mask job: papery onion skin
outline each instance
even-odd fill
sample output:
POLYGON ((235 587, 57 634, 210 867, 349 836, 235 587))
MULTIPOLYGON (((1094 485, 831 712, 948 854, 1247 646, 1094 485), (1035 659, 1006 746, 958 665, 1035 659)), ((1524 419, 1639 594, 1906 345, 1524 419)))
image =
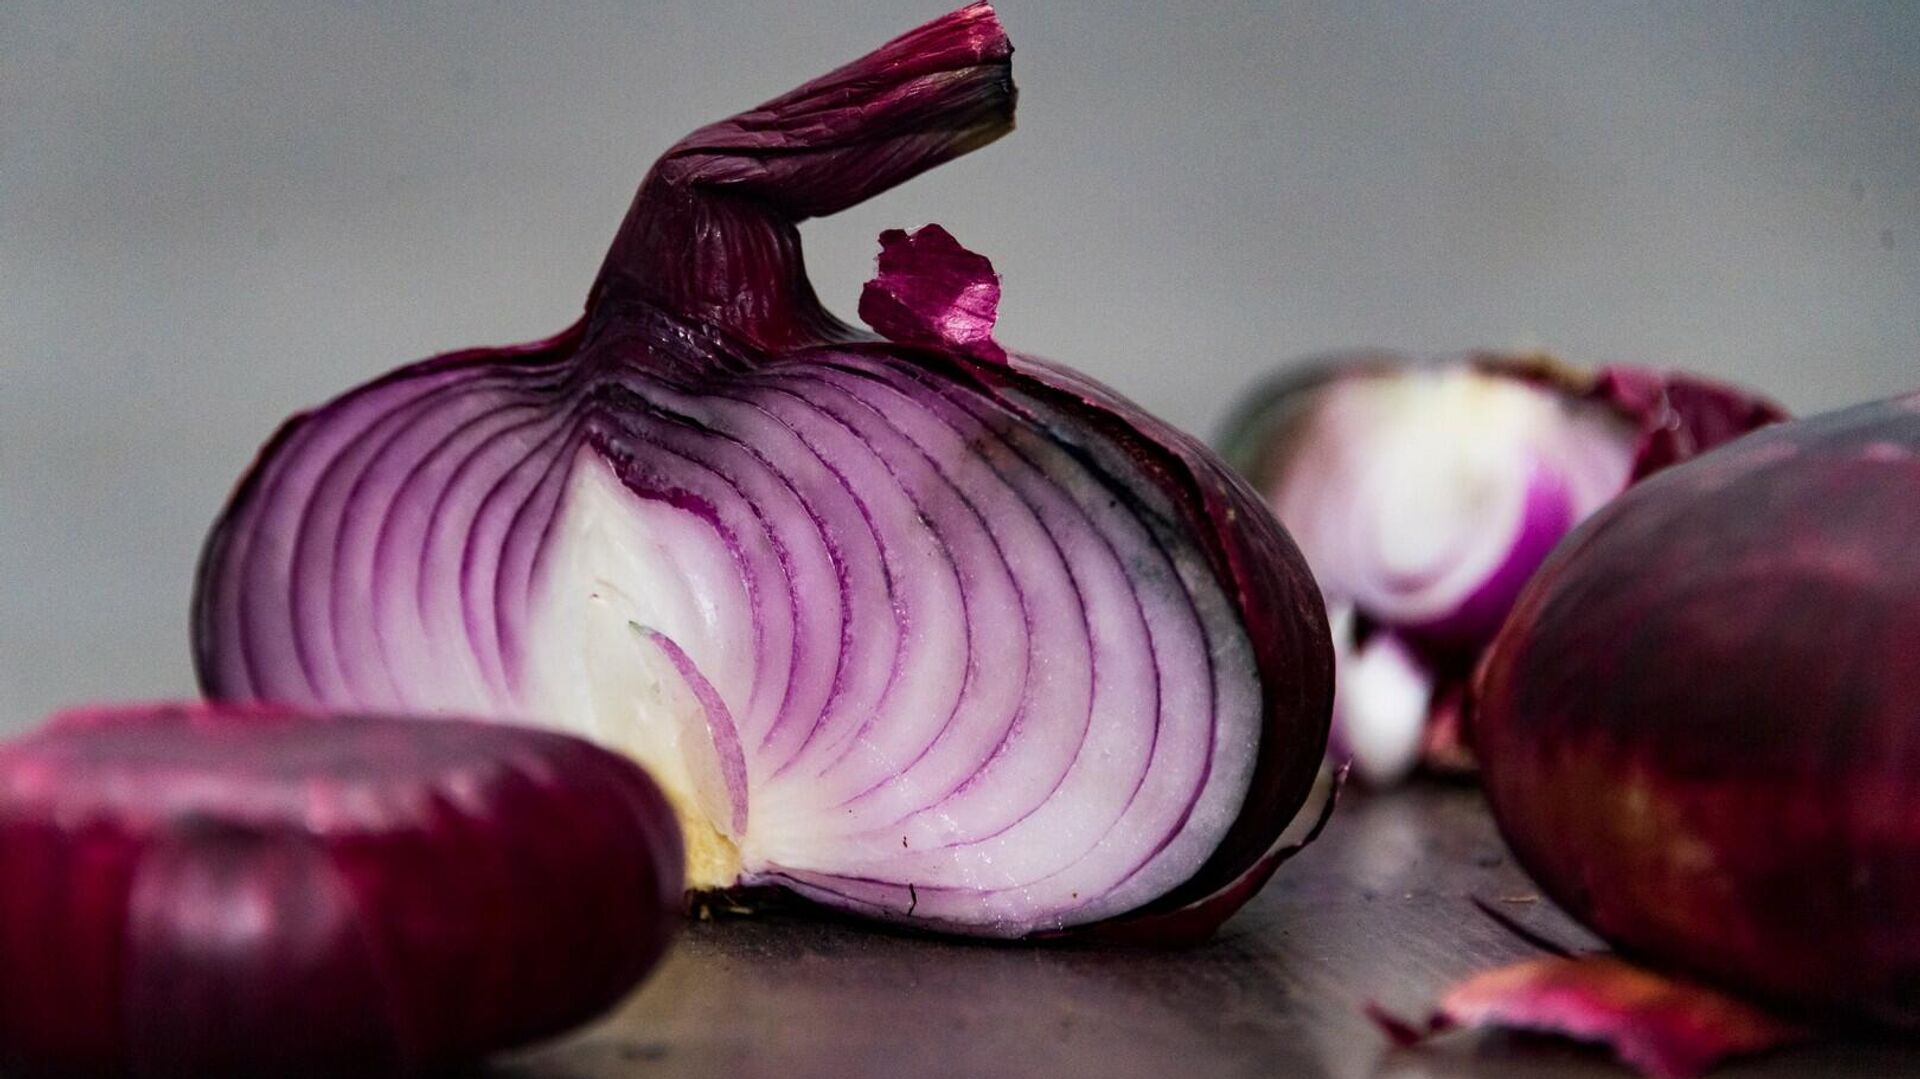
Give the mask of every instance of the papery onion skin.
POLYGON ((498 724, 359 716, 304 716, 272 708, 159 704, 75 710, 0 748, 0 1037, 0 1067, 8 1076, 393 1076, 433 1074, 571 1028, 610 1007, 652 969, 679 919, 682 855, 671 806, 640 768, 577 738, 498 724))
POLYGON ((1425 1022, 1410 1022, 1371 1004, 1366 1012, 1396 1046, 1409 1047, 1454 1030, 1496 1028, 1559 1036, 1585 1044, 1606 1046, 1619 1060, 1652 1079, 1694 1079, 1729 1059, 1772 1051, 1809 1040, 1812 1031, 1742 1000, 1693 983, 1640 969, 1608 954, 1544 956, 1479 973, 1453 986, 1425 1022))
POLYGON ((1400 706, 1375 714, 1368 704, 1390 691, 1399 700, 1401 675, 1377 694, 1342 677, 1342 702, 1336 702, 1334 742, 1365 781, 1388 786, 1420 764, 1446 773, 1472 770, 1458 732, 1457 705, 1472 665, 1501 624, 1520 589, 1563 535, 1630 483, 1786 415, 1777 405, 1742 389, 1683 373, 1617 365, 1584 372, 1542 354, 1475 353, 1423 359, 1387 352, 1354 352, 1312 360, 1248 394, 1223 426, 1218 443, 1296 536, 1316 572, 1332 611, 1340 667, 1363 679, 1374 654, 1406 652, 1429 688, 1430 714, 1424 728, 1407 725, 1400 706), (1445 548, 1396 566, 1391 551, 1418 551, 1422 532, 1435 530, 1445 548), (1458 520, 1437 519, 1407 508, 1416 496, 1458 520))
POLYGON ((1914 1028, 1920 1019, 1920 579, 1920 395, 1776 426, 1658 475, 1618 498, 1567 540, 1525 591, 1476 680, 1474 735, 1493 812, 1519 860, 1559 905, 1637 961, 1805 1013, 1914 1028))
POLYGON ((873 334, 844 325, 821 307, 803 273, 797 222, 841 209, 1002 135, 1012 127, 1011 47, 989 5, 975 3, 754 111, 695 132, 666 154, 643 181, 576 327, 532 346, 451 354, 405 368, 290 422, 265 450, 208 539, 195 600, 196 665, 210 696, 504 716, 585 733, 641 758, 682 809, 693 888, 776 885, 841 910, 930 930, 1005 938, 1095 932, 1171 942, 1204 936, 1252 894, 1288 851, 1279 838, 1310 792, 1326 740, 1332 669, 1324 612, 1300 555, 1251 490, 1203 446, 1083 375, 1003 349, 991 336, 1001 286, 989 263, 935 226, 883 235, 879 271, 860 302, 873 334))

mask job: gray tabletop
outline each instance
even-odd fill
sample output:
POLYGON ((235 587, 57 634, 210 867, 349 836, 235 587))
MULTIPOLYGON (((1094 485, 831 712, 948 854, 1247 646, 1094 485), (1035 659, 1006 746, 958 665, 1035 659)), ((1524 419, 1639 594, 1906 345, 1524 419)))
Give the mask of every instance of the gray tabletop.
MULTIPOLYGON (((788 914, 696 922, 651 981, 609 1019, 573 1038, 499 1066, 498 1074, 531 1079, 637 1076, 1078 1076, 1311 1077, 1623 1076, 1627 1073, 1580 1049, 1528 1038, 1463 1034, 1415 1051, 1391 1051, 1358 1009, 1368 999, 1415 1014, 1454 978, 1532 953, 1528 945, 1475 909, 1479 897, 1556 940, 1582 946, 1592 940, 1541 898, 1508 857, 1474 790, 1430 787, 1346 800, 1322 840, 1296 859, 1208 945, 1176 952, 951 943, 890 934, 788 914)), ((1920 1075, 1920 1047, 1828 1043, 1726 1067, 1727 1077, 1920 1075)))

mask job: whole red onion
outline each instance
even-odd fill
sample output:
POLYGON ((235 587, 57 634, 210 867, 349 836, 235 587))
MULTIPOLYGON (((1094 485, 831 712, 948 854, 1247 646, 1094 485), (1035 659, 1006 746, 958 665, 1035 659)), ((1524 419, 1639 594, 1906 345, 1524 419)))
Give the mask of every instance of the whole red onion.
POLYGON ((443 1070, 570 1028, 611 1006, 655 964, 678 918, 682 853, 670 806, 642 771, 618 756, 566 735, 494 724, 359 716, 318 717, 236 706, 158 705, 70 712, 0 750, 0 1067, 7 1075, 180 1076, 414 1075, 443 1070))
POLYGON ((1488 797, 1515 855, 1553 899, 1632 959, 1799 1011, 1912 1027, 1920 1024, 1920 394, 1777 426, 1658 475, 1611 502, 1562 545, 1525 590, 1477 679, 1474 731, 1488 797))
POLYGON ((1477 353, 1424 359, 1366 351, 1329 357, 1284 374, 1246 397, 1225 426, 1220 443, 1300 544, 1329 605, 1339 671, 1332 755, 1351 759, 1360 777, 1376 785, 1395 782, 1421 761, 1455 771, 1468 766, 1459 731, 1460 704, 1472 665, 1501 624, 1520 589, 1563 535, 1633 481, 1785 415, 1774 404, 1737 388, 1680 373, 1621 366, 1582 371, 1543 355, 1477 353))

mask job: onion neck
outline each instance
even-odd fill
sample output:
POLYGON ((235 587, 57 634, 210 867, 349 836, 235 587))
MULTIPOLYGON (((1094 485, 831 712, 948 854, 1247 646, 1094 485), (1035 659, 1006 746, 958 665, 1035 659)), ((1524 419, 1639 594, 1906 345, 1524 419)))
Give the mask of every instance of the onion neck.
POLYGON ((595 285, 588 305, 590 313, 617 311, 624 303, 639 302, 688 320, 722 327, 765 352, 848 338, 854 333, 823 307, 806 276, 797 223, 760 202, 662 179, 658 169, 646 179, 595 285))
POLYGON ((677 316, 714 324, 768 352, 856 336, 821 305, 805 274, 798 223, 845 209, 1010 132, 1016 95, 1010 72, 1011 46, 989 3, 976 3, 909 32, 868 55, 748 112, 695 131, 669 151, 648 174, 618 232, 588 300, 589 317, 643 302, 677 316))

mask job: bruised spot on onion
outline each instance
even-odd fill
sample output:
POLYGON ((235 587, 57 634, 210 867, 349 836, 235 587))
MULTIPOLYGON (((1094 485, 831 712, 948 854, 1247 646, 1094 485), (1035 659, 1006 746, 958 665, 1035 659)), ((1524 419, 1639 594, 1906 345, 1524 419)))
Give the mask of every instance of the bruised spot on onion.
POLYGON ((1005 349, 992 338, 1001 285, 989 262, 936 226, 888 233, 859 310, 873 332, 845 325, 822 307, 803 273, 798 223, 843 209, 1005 134, 1012 126, 1011 46, 989 5, 975 3, 754 110, 693 133, 663 156, 641 184, 575 327, 530 346, 463 351, 412 364, 288 422, 248 474, 208 540, 195 601, 195 647, 202 684, 215 697, 514 718, 584 734, 644 762, 678 807, 696 890, 771 884, 845 911, 934 930, 1005 938, 1093 930, 1163 942, 1204 936, 1250 896, 1287 853, 1281 833, 1309 796, 1326 742, 1333 665, 1322 604, 1300 555, 1253 491, 1207 449, 1082 374, 1005 349))
POLYGON ((0 1040, 6 1074, 194 1076, 423 1074, 474 1063, 488 1054, 559 1033, 606 1010, 652 969, 679 918, 682 855, 670 805, 642 771, 622 757, 559 733, 453 719, 434 723, 378 716, 305 716, 269 707, 153 705, 73 711, 0 748, 0 1040))
POLYGON ((1884 402, 1777 426, 1656 476, 1616 499, 1568 538, 1524 592, 1477 678, 1474 733, 1491 807, 1517 857, 1550 896, 1619 950, 1643 962, 1812 1018, 1920 1027, 1911 987, 1920 982, 1920 670, 1920 421, 1903 402, 1884 402))
POLYGON ((1477 657, 1499 628, 1521 588, 1567 531, 1635 480, 1784 415, 1776 406, 1741 390, 1682 374, 1617 366, 1582 372, 1541 355, 1466 354, 1422 361, 1386 352, 1335 356, 1282 376, 1248 395, 1225 426, 1220 443, 1300 544, 1338 624, 1349 630, 1336 640, 1341 682, 1370 683, 1336 701, 1334 743, 1371 784, 1390 785, 1419 765, 1456 767, 1466 760, 1444 725, 1477 657), (1404 707, 1381 710, 1370 685, 1382 674, 1376 631, 1405 653, 1392 676, 1393 687, 1416 684, 1425 721, 1409 724, 1404 707))

